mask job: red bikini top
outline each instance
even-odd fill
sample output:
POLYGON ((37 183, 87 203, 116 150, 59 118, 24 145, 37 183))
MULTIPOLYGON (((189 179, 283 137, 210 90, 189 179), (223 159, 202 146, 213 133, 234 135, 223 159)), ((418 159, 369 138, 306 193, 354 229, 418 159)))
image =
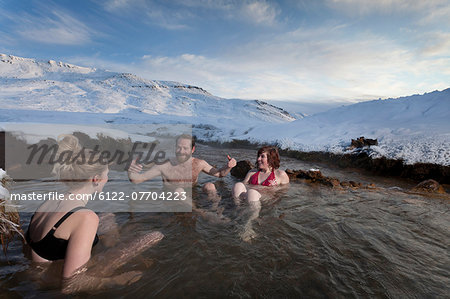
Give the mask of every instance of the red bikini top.
MULTIPOLYGON (((265 181, 260 184, 263 186, 272 186, 277 185, 277 182, 274 171, 273 170, 265 181)), ((250 177, 250 179, 249 183, 253 185, 259 185, 258 178, 260 171, 258 171, 250 177)))

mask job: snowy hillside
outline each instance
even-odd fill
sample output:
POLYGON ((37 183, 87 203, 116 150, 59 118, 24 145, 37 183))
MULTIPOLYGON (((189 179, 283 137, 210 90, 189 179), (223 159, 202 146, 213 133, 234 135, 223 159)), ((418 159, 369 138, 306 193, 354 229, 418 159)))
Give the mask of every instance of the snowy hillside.
POLYGON ((60 62, 51 61, 41 62, 30 59, 0 54, 0 100, 2 109, 15 109, 80 112, 107 113, 142 113, 154 115, 191 116, 195 124, 196 119, 204 119, 205 123, 215 124, 228 121, 246 123, 262 123, 266 121, 273 123, 287 122, 294 120, 286 111, 261 101, 227 100, 212 95, 201 88, 175 82, 158 81, 146 80, 131 74, 117 73, 76 66, 60 62))
POLYGON ((403 159, 408 164, 423 162, 450 165, 450 89, 425 94, 393 99, 369 101, 341 107, 298 120, 290 123, 259 127, 237 138, 263 142, 277 142, 281 147, 304 151, 328 151, 336 153, 343 153, 348 151, 351 140, 361 136, 378 139, 379 145, 371 148, 373 157, 382 156, 395 159, 403 159))

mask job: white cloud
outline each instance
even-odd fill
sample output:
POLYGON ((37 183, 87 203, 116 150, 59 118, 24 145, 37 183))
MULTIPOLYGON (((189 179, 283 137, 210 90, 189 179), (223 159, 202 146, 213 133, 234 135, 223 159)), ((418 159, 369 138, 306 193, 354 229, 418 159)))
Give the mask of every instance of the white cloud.
POLYGON ((258 24, 266 24, 270 25, 275 23, 276 17, 279 13, 277 9, 272 5, 268 4, 267 2, 255 1, 256 2, 244 3, 240 10, 244 18, 258 24))
POLYGON ((209 57, 187 54, 174 57, 157 57, 147 56, 143 59, 146 71, 139 73, 149 78, 159 78, 184 82, 201 86, 220 96, 231 97, 277 99, 314 98, 369 99, 417 93, 429 91, 429 86, 448 86, 448 69, 450 69, 450 60, 441 59, 437 60, 422 53, 416 49, 409 49, 393 40, 377 36, 371 36, 366 33, 356 36, 351 40, 339 37, 338 33, 323 27, 311 32, 301 30, 276 37, 267 41, 257 41, 231 49, 226 55, 219 57, 209 57), (432 79, 428 74, 437 74, 432 79))
POLYGON ((431 32, 424 34, 421 36, 423 47, 421 51, 424 55, 431 56, 436 56, 443 55, 447 56, 450 55, 450 33, 442 32, 431 32))
POLYGON ((248 22, 260 25, 271 25, 276 24, 276 18, 279 14, 279 10, 276 5, 262 0, 237 1, 227 0, 220 1, 212 0, 175 0, 170 3, 171 5, 155 1, 133 0, 109 0, 103 2, 103 7, 109 12, 136 14, 143 13, 154 24, 167 29, 174 30, 190 28, 189 23, 213 15, 219 18, 229 20, 237 20, 243 22, 248 22), (173 9, 176 5, 176 10, 173 9))
POLYGON ((9 32, 2 31, 0 30, 1 41, 0 50, 3 53, 7 54, 11 54, 13 53, 8 53, 9 50, 5 47, 7 46, 11 46, 17 43, 17 39, 12 36, 11 36, 9 32))
MULTIPOLYGON (((364 32, 348 34, 348 27, 344 24, 336 24, 312 29, 302 28, 282 34, 277 34, 239 45, 232 45, 227 49, 222 49, 221 55, 196 55, 191 53, 175 56, 161 56, 147 55, 134 65, 114 65, 114 70, 134 73, 148 79, 177 81, 199 86, 216 95, 229 98, 296 99, 319 99, 348 100, 381 98, 427 92, 435 88, 447 88, 450 77, 450 59, 444 53, 448 53, 450 36, 442 32, 438 35, 430 34, 423 38, 416 34, 419 39, 413 41, 412 46, 389 38, 364 32), (424 40, 427 46, 423 47, 419 40, 424 40)), ((96 59, 86 66, 99 66, 96 59)))
POLYGON ((236 4, 235 1, 229 0, 177 0, 179 1, 174 0, 177 4, 178 5, 182 5, 188 7, 199 8, 203 8, 215 10, 230 10, 234 8, 236 4))
POLYGON ((27 14, 19 16, 16 16, 15 21, 18 25, 17 31, 23 38, 39 42, 51 44, 72 45, 78 45, 90 42, 95 33, 96 32, 82 22, 73 17, 69 14, 60 10, 54 9, 41 16, 32 16, 27 14))
POLYGON ((372 14, 381 14, 389 16, 398 15, 409 15, 411 22, 419 25, 436 24, 450 24, 450 4, 448 0, 325 0, 328 6, 347 15, 360 17, 372 14))
POLYGON ((326 0, 328 5, 336 9, 344 10, 350 13, 365 14, 376 12, 380 12, 387 13, 395 12, 416 11, 433 10, 448 6, 448 0, 428 0, 424 1, 418 0, 379 0, 375 1, 371 0, 326 0))
POLYGON ((435 7, 431 9, 428 9, 424 16, 420 19, 418 23, 421 25, 434 24, 432 23, 443 25, 443 24, 450 25, 450 3, 446 3, 446 5, 442 5, 441 7, 435 7))
MULTIPOLYGON (((136 0, 107 0, 103 2, 103 6, 104 6, 106 10, 110 11, 122 9, 126 8, 133 5, 137 2, 136 0)), ((140 2, 142 1, 138 0, 140 2)))
POLYGON ((128 18, 139 20, 145 23, 149 23, 170 30, 177 30, 190 28, 189 27, 186 22, 194 16, 189 10, 184 8, 183 5, 178 5, 176 10, 164 4, 157 1, 133 0, 107 0, 102 2, 104 9, 108 11, 122 16, 126 14, 128 18))
POLYGON ((152 23, 157 25, 163 28, 171 30, 175 30, 186 29, 190 27, 183 23, 189 14, 190 13, 180 13, 176 11, 168 11, 160 7, 153 7, 147 11, 146 16, 150 19, 152 23))

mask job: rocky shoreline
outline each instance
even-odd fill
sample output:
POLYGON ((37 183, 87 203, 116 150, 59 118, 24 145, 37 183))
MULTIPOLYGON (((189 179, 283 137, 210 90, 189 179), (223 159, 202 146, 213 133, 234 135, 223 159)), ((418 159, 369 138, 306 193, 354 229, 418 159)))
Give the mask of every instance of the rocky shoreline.
POLYGON ((346 154, 337 154, 325 152, 302 152, 287 150, 282 150, 279 154, 305 161, 309 161, 320 162, 334 165, 343 168, 357 168, 366 170, 376 175, 406 178, 419 182, 429 179, 432 179, 442 184, 450 184, 450 166, 446 166, 428 163, 417 163, 410 165, 404 164, 402 160, 388 159, 384 157, 372 159, 366 151, 361 151, 356 153, 346 154))
MULTIPOLYGON (((450 166, 427 163, 418 163, 410 165, 406 165, 402 160, 390 159, 384 157, 378 158, 374 158, 370 157, 370 148, 367 146, 377 141, 375 140, 365 139, 362 137, 352 141, 352 145, 357 147, 349 153, 342 154, 338 154, 327 152, 306 152, 291 150, 280 150, 280 154, 289 157, 303 161, 321 163, 340 168, 353 168, 365 170, 375 175, 389 177, 396 177, 410 179, 417 183, 430 179, 434 180, 441 184, 450 184, 450 166), (360 145, 364 147, 359 148, 360 145)), ((248 140, 234 140, 230 142, 216 142, 199 140, 200 143, 215 147, 219 147, 256 149, 262 146, 261 144, 249 142, 248 140)), ((5 168, 4 153, 5 133, 0 131, 0 167, 5 168)))
MULTIPOLYGON (((368 150, 364 148, 347 154, 336 154, 328 152, 304 152, 292 150, 280 150, 280 154, 289 157, 298 159, 303 161, 323 163, 341 168, 355 168, 365 170, 375 175, 390 177, 395 177, 411 179, 417 183, 430 179, 432 179, 442 184, 450 184, 450 166, 441 165, 429 163, 418 163, 410 165, 404 164, 403 160, 393 159, 389 159, 384 157, 378 158, 373 158, 369 156, 368 150)), ((215 147, 245 148, 256 149, 263 145, 244 140, 233 140, 235 141, 222 143, 217 142, 201 141, 201 143, 215 147)))
MULTIPOLYGON (((295 170, 285 169, 286 172, 291 182, 304 182, 310 184, 319 184, 333 189, 342 190, 347 190, 366 189, 375 190, 380 189, 373 183, 366 184, 354 181, 341 181, 334 177, 324 176, 319 169, 300 170, 302 169, 295 170)), ((433 179, 428 179, 418 184, 407 192, 425 194, 439 194, 448 195, 443 186, 433 179)), ((231 171, 231 175, 239 179, 243 179, 247 173, 256 167, 248 160, 238 161, 236 166, 231 171)))

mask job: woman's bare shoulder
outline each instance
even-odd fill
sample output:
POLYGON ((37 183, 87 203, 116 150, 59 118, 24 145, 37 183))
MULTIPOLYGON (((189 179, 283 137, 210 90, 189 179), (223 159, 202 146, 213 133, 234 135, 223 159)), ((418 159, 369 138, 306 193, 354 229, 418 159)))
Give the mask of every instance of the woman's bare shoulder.
POLYGON ((277 168, 275 173, 281 184, 285 184, 289 183, 289 178, 287 174, 284 170, 278 169, 277 168))
POLYGON ((281 175, 279 176, 284 175, 287 173, 285 171, 280 169, 276 169, 275 172, 276 175, 281 175))
POLYGON ((85 222, 83 221, 88 221, 92 223, 98 223, 99 221, 99 216, 93 211, 89 209, 82 209, 78 211, 71 216, 79 220, 80 221, 85 222))

